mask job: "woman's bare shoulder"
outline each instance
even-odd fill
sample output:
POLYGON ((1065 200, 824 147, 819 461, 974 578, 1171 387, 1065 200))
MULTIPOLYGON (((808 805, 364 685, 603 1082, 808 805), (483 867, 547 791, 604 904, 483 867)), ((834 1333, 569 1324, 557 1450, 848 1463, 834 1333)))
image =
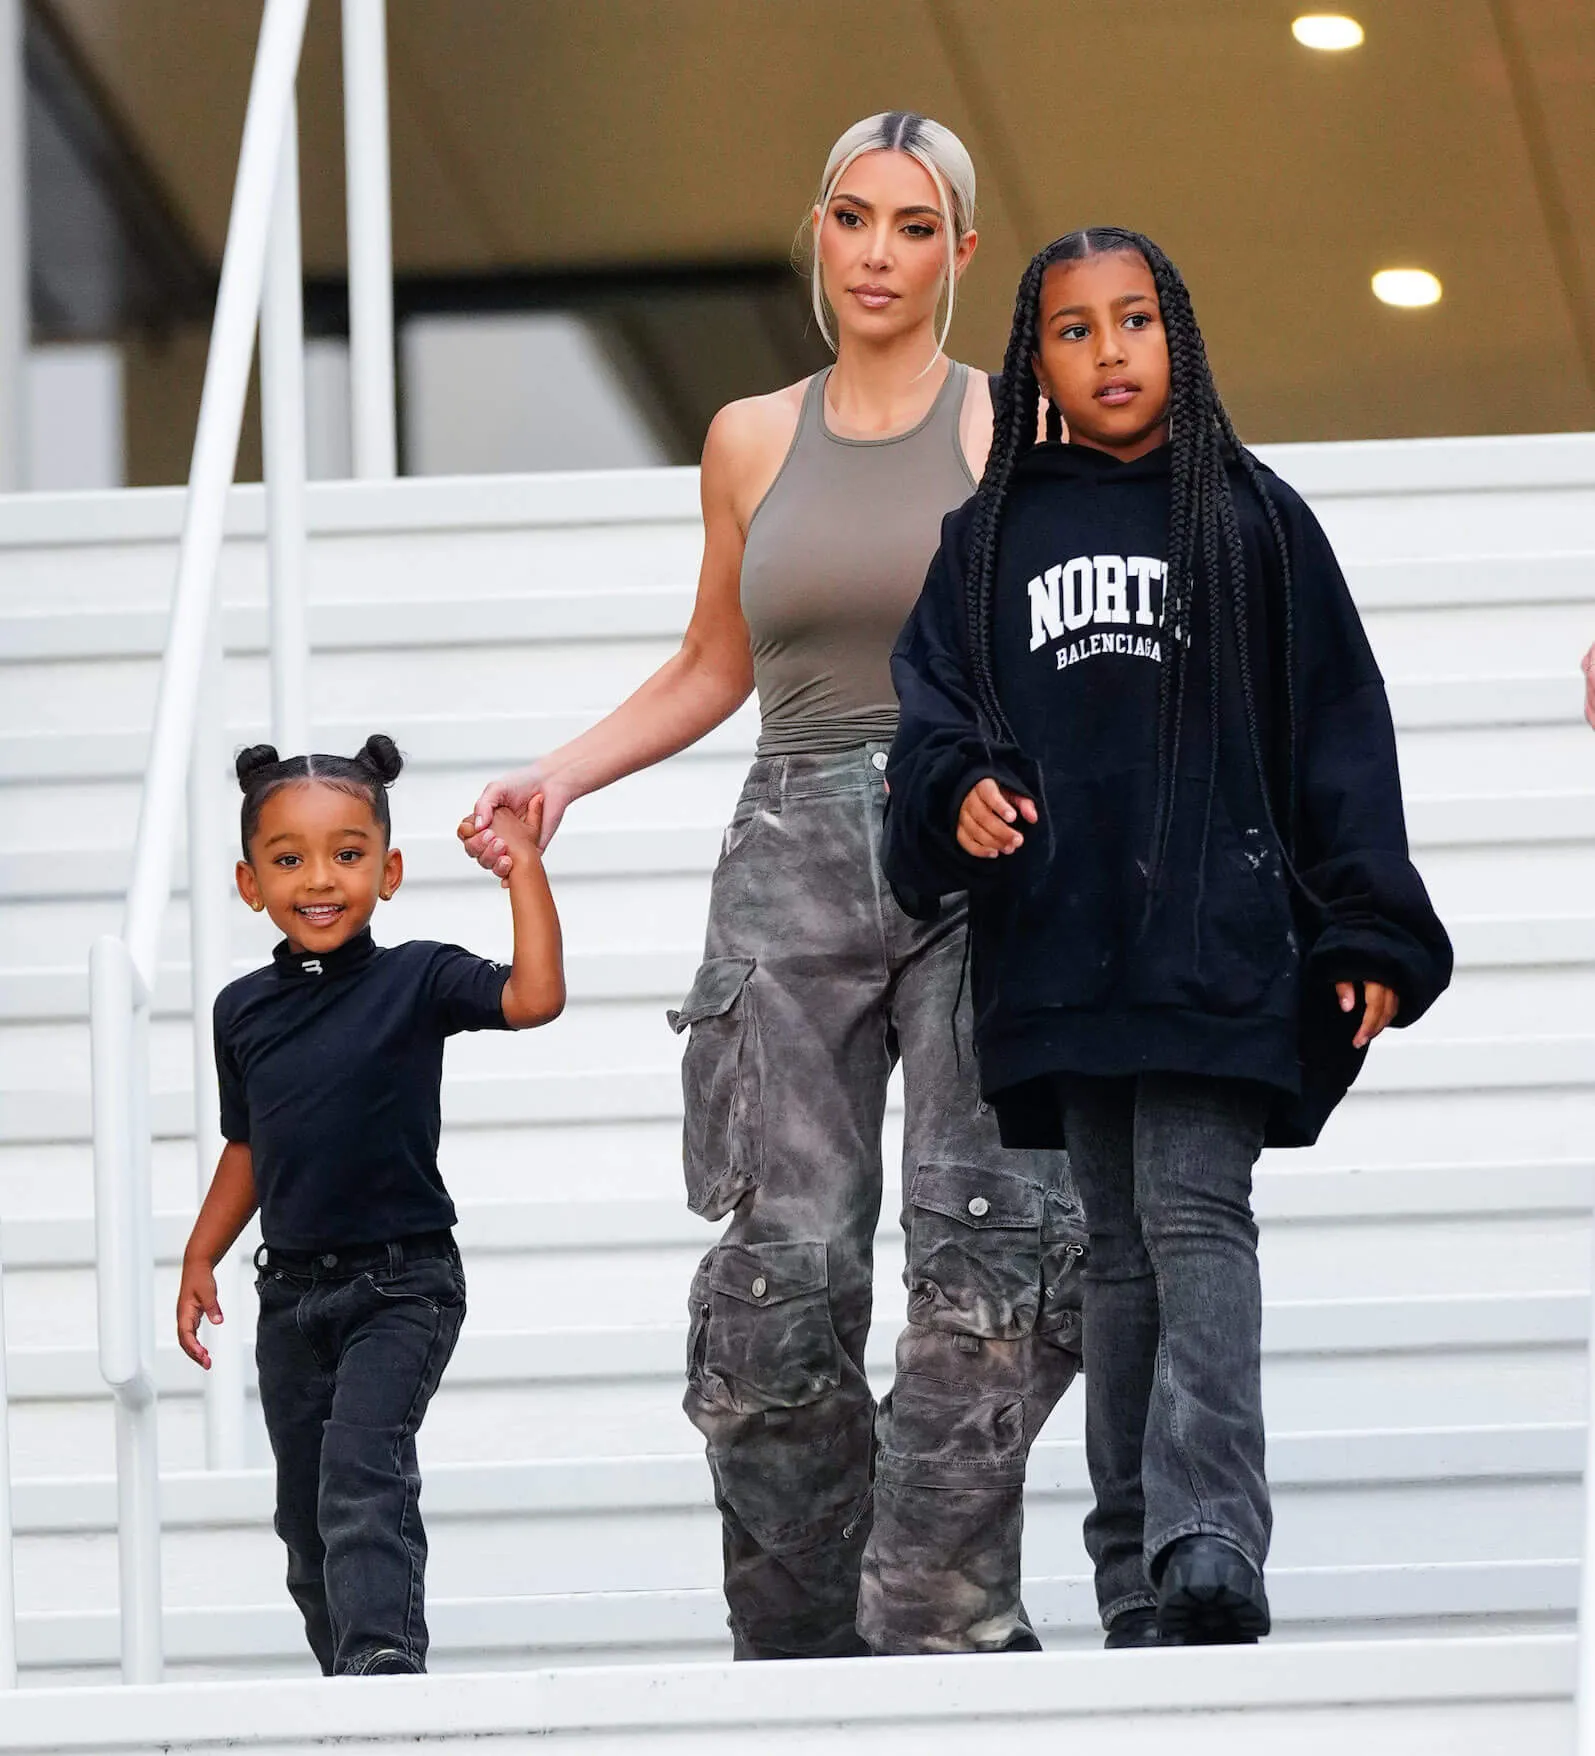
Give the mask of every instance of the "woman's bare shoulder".
POLYGON ((809 380, 803 380, 775 391, 730 402, 717 412, 705 438, 703 469, 730 498, 744 526, 778 474, 794 439, 809 380))

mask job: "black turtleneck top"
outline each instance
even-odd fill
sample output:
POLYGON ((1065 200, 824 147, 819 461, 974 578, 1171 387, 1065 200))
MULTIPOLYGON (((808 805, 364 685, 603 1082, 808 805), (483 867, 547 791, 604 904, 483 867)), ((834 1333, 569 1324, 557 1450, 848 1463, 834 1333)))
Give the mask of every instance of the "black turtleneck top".
POLYGON ((510 970, 451 945, 419 941, 388 948, 375 946, 367 929, 328 955, 296 954, 282 941, 271 964, 229 984, 216 998, 214 1022, 222 1133, 230 1141, 249 1144, 265 1242, 279 1249, 313 1252, 398 1239, 451 1227, 457 1215, 437 1169, 443 1042, 456 1031, 505 1028, 501 997, 510 970))

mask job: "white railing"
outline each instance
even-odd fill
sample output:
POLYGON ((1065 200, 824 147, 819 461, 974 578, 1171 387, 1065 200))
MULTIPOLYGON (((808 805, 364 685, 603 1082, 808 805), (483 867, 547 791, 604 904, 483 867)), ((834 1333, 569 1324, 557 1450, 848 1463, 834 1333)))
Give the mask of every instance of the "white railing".
MULTIPOLYGON (((227 923, 233 816, 222 776, 226 741, 222 635, 216 581, 258 319, 267 519, 273 733, 284 752, 308 747, 303 340, 295 86, 309 0, 266 0, 249 97, 191 467, 175 585, 122 934, 97 939, 91 954, 91 1030, 100 1368, 116 1402, 122 1672, 125 1682, 157 1682, 162 1668, 159 1499, 147 1041, 181 800, 187 794, 197 1182, 206 1188, 217 1158, 216 1091, 208 1022, 213 997, 230 975, 227 923)), ((345 0, 352 354, 357 455, 362 475, 393 474, 393 375, 383 0, 345 0), (381 206, 380 227, 365 209, 381 206)), ((243 1454, 244 1368, 237 1348, 217 1337, 207 1395, 207 1460, 212 1467, 238 1467, 243 1454)), ((224 1309, 237 1298, 236 1254, 218 1273, 224 1309)))

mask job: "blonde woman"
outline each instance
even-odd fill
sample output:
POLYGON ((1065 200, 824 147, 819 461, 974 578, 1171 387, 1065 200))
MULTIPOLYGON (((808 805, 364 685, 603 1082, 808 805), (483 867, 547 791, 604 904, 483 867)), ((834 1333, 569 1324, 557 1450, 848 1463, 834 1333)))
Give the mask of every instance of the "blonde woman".
POLYGON ((571 802, 691 745, 759 690, 762 736, 713 881, 705 958, 672 1026, 689 1034, 683 1062, 687 1200, 706 1219, 732 1218, 692 1282, 686 1412, 704 1436, 723 1524, 725 1588, 738 1658, 1035 1649, 1019 1590, 1023 1476, 1030 1443, 1078 1368, 1081 1220, 1062 1154, 1005 1151, 979 1097, 962 973, 967 936, 962 898, 929 923, 902 912, 880 873, 886 755, 897 719, 888 655, 922 584, 945 515, 969 497, 984 463, 993 421, 987 379, 942 353, 959 279, 975 251, 973 165, 958 138, 928 118, 897 111, 860 121, 834 145, 813 210, 813 306, 837 361, 810 379, 721 409, 707 435, 700 478, 706 543, 695 609, 679 653, 590 731, 482 792, 467 851, 503 875, 511 858, 489 825, 497 805, 523 812, 540 796, 545 845, 571 802), (863 1370, 882 1183, 882 1126, 888 1076, 901 1059, 906 1103, 903 1201, 909 1297, 894 1386, 878 1408, 863 1370))

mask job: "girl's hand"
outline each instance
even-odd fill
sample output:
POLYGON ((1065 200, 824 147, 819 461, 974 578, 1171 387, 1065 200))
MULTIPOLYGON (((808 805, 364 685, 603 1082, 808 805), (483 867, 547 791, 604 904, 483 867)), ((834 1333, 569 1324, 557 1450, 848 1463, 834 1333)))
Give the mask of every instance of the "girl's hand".
POLYGON ((1023 845, 1023 833, 1012 826, 1020 819, 1031 825, 1038 823, 1038 812, 1032 800, 1003 787, 992 777, 981 781, 966 795, 959 813, 956 836, 959 846, 967 853, 980 858, 995 858, 1000 854, 1011 854, 1023 845))
POLYGON ((197 1337, 201 1317, 217 1327, 225 1320, 217 1299, 216 1283, 211 1265, 202 1259, 184 1257, 176 1310, 177 1338, 182 1351, 204 1369, 209 1370, 212 1363, 211 1356, 197 1337))
POLYGON ((484 789, 474 808, 469 835, 462 833, 465 851, 485 869, 505 879, 514 863, 507 843, 493 828, 494 811, 504 807, 531 826, 533 800, 539 801, 535 835, 538 847, 545 850, 557 829, 568 804, 577 796, 576 790, 556 774, 546 774, 538 763, 500 778, 484 789))
MULTIPOLYGON (((1399 1008, 1399 998, 1394 990, 1380 983, 1369 981, 1361 984, 1364 997, 1364 1014, 1352 1046, 1364 1048, 1396 1018, 1399 1008)), ((1335 985, 1342 1012, 1353 1012, 1357 1003, 1357 983, 1340 982, 1335 985)))
POLYGON ((1595 729, 1595 645, 1592 645, 1580 664, 1586 680, 1585 717, 1590 725, 1595 729))

